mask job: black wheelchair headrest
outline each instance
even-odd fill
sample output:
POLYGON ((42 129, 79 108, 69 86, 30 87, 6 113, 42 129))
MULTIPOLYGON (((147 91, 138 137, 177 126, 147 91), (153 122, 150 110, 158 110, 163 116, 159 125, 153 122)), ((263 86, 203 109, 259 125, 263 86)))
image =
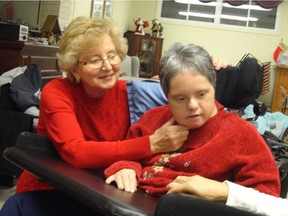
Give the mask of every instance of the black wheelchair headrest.
POLYGON ((217 71, 216 89, 216 93, 215 97, 222 105, 228 108, 236 109, 250 105, 248 104, 253 104, 256 99, 261 95, 263 86, 263 74, 262 67, 255 58, 247 57, 237 66, 229 67, 217 71))

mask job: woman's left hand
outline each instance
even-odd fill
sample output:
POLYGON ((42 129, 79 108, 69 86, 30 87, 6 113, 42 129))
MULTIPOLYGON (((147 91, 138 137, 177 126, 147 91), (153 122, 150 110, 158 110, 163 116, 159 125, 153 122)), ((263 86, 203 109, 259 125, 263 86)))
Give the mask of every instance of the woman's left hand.
POLYGON ((137 183, 136 172, 132 169, 122 169, 113 175, 109 176, 106 180, 105 183, 109 184, 114 181, 115 181, 118 188, 118 189, 133 193, 136 191, 137 191, 137 183))

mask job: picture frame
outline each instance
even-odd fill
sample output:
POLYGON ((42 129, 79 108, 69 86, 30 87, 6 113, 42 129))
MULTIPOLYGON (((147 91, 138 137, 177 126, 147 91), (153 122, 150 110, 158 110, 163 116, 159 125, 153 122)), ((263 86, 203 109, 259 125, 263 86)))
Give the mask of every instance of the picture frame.
POLYGON ((112 8, 113 1, 111 0, 92 0, 91 5, 92 3, 91 12, 91 17, 111 18, 112 18, 112 8))

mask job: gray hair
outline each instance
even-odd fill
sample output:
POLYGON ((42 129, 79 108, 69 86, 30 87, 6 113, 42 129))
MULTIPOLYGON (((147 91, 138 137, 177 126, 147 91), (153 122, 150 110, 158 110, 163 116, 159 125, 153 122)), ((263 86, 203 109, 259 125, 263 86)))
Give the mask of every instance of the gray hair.
POLYGON ((197 72, 206 77, 209 81, 215 88, 216 84, 216 73, 212 61, 211 57, 206 50, 199 46, 192 44, 186 44, 186 45, 179 43, 174 43, 169 49, 162 57, 160 61, 160 65, 159 76, 162 89, 166 96, 168 95, 170 89, 170 85, 169 83, 172 77, 179 73, 187 71, 193 73, 197 72))

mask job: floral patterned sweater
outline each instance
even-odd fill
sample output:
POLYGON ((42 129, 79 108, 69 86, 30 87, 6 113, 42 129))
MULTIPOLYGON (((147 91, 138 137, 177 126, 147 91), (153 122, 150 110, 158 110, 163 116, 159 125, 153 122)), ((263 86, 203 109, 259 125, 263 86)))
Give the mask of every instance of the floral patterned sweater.
MULTIPOLYGON (((276 196, 279 196, 280 190, 280 180, 277 165, 269 148, 265 141, 258 132, 255 126, 240 117, 234 113, 229 113, 224 110, 223 106, 216 102, 218 113, 209 119, 205 125, 197 129, 191 129, 187 140, 182 147, 182 148, 175 152, 165 153, 155 155, 148 159, 140 161, 119 161, 113 164, 104 171, 105 176, 107 177, 124 168, 130 168, 135 170, 138 178, 138 187, 144 190, 149 194, 153 196, 160 196, 166 193, 166 186, 179 175, 191 176, 196 174, 219 181, 229 180, 236 183, 247 187, 251 187, 262 192, 276 196)), ((145 113, 129 130, 128 138, 132 138, 151 134, 171 118, 172 114, 169 105, 155 108, 145 113)))

